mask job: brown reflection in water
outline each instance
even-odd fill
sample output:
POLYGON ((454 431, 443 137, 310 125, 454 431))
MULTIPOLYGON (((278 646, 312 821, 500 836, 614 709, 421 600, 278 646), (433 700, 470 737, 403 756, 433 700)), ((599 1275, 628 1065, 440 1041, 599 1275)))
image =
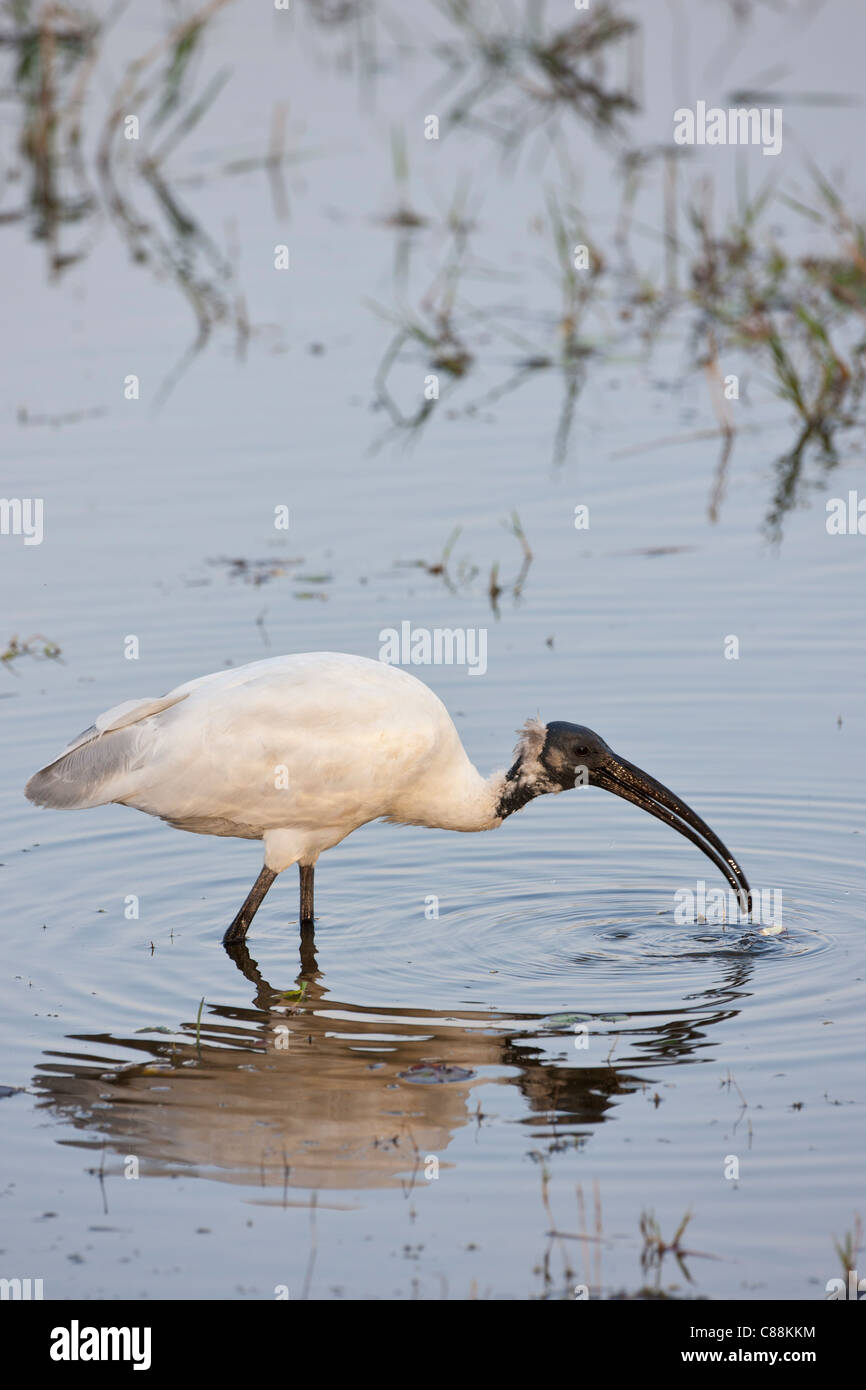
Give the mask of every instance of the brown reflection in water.
POLYGON ((752 966, 747 957, 715 959, 722 976, 685 1008, 616 1016, 614 1029, 603 1018, 590 1022, 591 1050, 575 1051, 573 1024, 558 1017, 461 1010, 459 1016, 425 1010, 362 1006, 329 998, 317 963, 312 929, 301 936, 301 968, 294 991, 271 987, 244 945, 226 949, 255 991, 251 1007, 208 1003, 200 1020, 181 1024, 173 1038, 73 1035, 88 1051, 48 1052, 33 1081, 42 1103, 84 1137, 60 1142, 102 1149, 105 1175, 123 1170, 107 1156, 136 1155, 145 1176, 179 1173, 281 1190, 284 1202, 289 1188, 343 1190, 422 1183, 425 1157, 434 1154, 445 1168, 450 1141, 463 1126, 487 1122, 474 1089, 481 1084, 516 1085, 528 1107, 524 1121, 536 1133, 579 1144, 588 1137, 585 1130, 606 1120, 619 1098, 646 1088, 656 1067, 699 1061, 711 1026, 735 1015, 752 966), (443 1081, 412 1079, 413 1066, 425 1077, 447 1076, 443 1081))

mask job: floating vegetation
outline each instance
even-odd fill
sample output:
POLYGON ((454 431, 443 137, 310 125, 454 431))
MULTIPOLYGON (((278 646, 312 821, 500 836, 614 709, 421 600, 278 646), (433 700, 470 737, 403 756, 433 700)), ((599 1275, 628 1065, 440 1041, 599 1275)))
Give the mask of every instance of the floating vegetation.
POLYGON ((66 425, 77 424, 87 420, 100 418, 106 414, 105 409, 100 407, 64 412, 52 415, 46 414, 32 414, 26 407, 20 406, 17 412, 17 423, 22 426, 59 428, 66 425))
MULTIPOLYGON (((542 1202, 550 1228, 546 1233, 548 1243, 536 1271, 543 1279, 543 1299, 559 1297, 570 1301, 604 1297, 617 1300, 663 1300, 697 1296, 691 1293, 681 1293, 677 1284, 661 1287, 661 1267, 667 1253, 675 1255, 686 1280, 690 1285, 694 1283, 684 1262, 686 1257, 697 1257, 701 1252, 683 1250, 680 1241, 692 1214, 686 1213, 672 1241, 667 1244, 662 1238, 653 1213, 643 1213, 639 1222, 642 1240, 641 1267, 644 1278, 651 1269, 655 1274, 654 1282, 634 1289, 613 1290, 605 1286, 602 1273, 604 1250, 615 1242, 605 1234, 600 1187, 597 1181, 593 1183, 591 1224, 582 1184, 576 1185, 578 1229, 574 1231, 560 1230, 555 1220, 549 1196, 550 1174, 546 1156, 570 1148, 561 1137, 548 1146, 547 1155, 534 1152, 529 1156, 540 1162, 542 1185, 542 1202), (582 1269, 579 1275, 572 1265, 573 1242, 579 1243, 582 1260, 582 1269), (555 1279, 551 1266, 555 1248, 559 1250, 563 1267, 559 1279, 555 1279)), ((579 1136, 568 1136, 579 1144, 579 1136)), ((707 1254, 702 1258, 716 1258, 707 1254)))
POLYGON ((281 1000, 292 1002, 303 1002, 306 996, 308 988, 308 982, 303 980, 299 986, 290 990, 280 992, 278 997, 281 1000))
POLYGON ((222 556, 208 560, 207 564, 224 568, 230 580, 238 580, 257 587, 274 579, 289 574, 294 567, 303 563, 303 557, 283 558, 249 559, 245 557, 230 557, 222 556))
POLYGON ((16 636, 11 637, 7 644, 6 650, 0 653, 0 660, 12 670, 12 663, 22 657, 27 656, 39 659, 58 660, 62 654, 60 646, 56 643, 40 634, 36 633, 25 639, 20 639, 16 636))
MULTIPOLYGON (((438 561, 430 562, 423 560, 400 562, 401 567, 419 568, 429 575, 440 578, 450 592, 468 591, 480 572, 479 567, 466 558, 460 560, 452 571, 451 556, 462 529, 459 525, 450 533, 438 561)), ((521 598, 525 582, 534 557, 517 512, 513 512, 510 518, 503 521, 503 527, 519 542, 523 555, 521 566, 515 578, 504 584, 499 583, 499 561, 494 562, 490 572, 487 591, 492 610, 497 619, 500 615, 498 600, 503 593, 508 593, 516 603, 521 598)))
POLYGON ((571 1027, 577 1024, 584 1024, 597 1021, 612 1022, 627 1021, 631 1017, 627 1014, 609 1014, 577 1013, 561 1013, 549 1016, 543 1021, 546 1027, 571 1027))
MULTIPOLYGON (((315 586, 292 589, 292 598, 303 601, 327 601, 330 596, 324 587, 333 582, 334 576, 331 572, 309 573, 298 572, 296 568, 304 563, 304 556, 280 558, 254 559, 221 556, 207 560, 209 565, 223 568, 230 580, 258 587, 277 579, 288 577, 294 585, 315 586)), ((256 624, 260 629, 264 644, 270 645, 264 622, 267 610, 263 610, 256 618, 256 624)))
POLYGON ((643 1211, 640 1218, 640 1231, 643 1241, 643 1248, 641 1252, 641 1268, 644 1273, 655 1272, 657 1285, 660 1279, 662 1266, 667 1255, 673 1255, 681 1273, 689 1285, 694 1282, 686 1264, 687 1258, 716 1258, 708 1253, 686 1249, 682 1245, 682 1238, 693 1217, 692 1210, 686 1210, 671 1240, 667 1241, 663 1239, 658 1221, 652 1211, 643 1211))
POLYGON ((509 521, 503 522, 504 527, 518 540, 523 553, 523 557, 520 569, 515 579, 503 586, 499 582, 499 562, 495 562, 491 570, 488 588, 488 594, 494 615, 498 618, 500 614, 498 599, 503 592, 509 592, 516 603, 522 595, 524 584, 534 557, 528 542, 517 512, 513 512, 509 521))
POLYGON ((845 1281, 849 1279, 851 1271, 857 1269, 858 1252, 863 1248, 863 1229, 862 1218, 856 1213, 853 1229, 848 1231, 841 1240, 834 1239, 834 1248, 842 1269, 845 1281))
POLYGON ((295 560, 278 561, 272 559, 256 560, 243 557, 218 557, 207 561, 211 565, 224 567, 230 579, 257 586, 268 582, 272 579, 287 574, 291 565, 302 563, 302 556, 295 560))
POLYGON ((424 561, 417 561, 413 563, 425 569, 429 575, 447 577, 450 557, 457 540, 462 532, 462 527, 457 526, 451 533, 444 547, 439 561, 429 564, 424 561))

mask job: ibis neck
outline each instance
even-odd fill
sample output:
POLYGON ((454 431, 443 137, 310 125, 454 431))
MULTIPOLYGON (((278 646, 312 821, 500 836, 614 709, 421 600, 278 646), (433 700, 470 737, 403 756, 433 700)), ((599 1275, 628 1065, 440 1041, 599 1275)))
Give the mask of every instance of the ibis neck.
POLYGON ((526 804, 540 795, 560 789, 539 774, 538 764, 528 766, 525 760, 518 758, 501 780, 497 800, 497 814, 502 820, 523 808, 526 804))

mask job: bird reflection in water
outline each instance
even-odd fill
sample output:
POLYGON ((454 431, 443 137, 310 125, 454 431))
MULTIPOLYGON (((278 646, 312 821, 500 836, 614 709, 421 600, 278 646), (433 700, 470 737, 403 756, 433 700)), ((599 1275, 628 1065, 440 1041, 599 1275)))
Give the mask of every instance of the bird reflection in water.
POLYGON ((736 1014, 752 968, 748 955, 705 957, 716 973, 715 981, 683 1007, 618 1015, 615 1024, 598 1017, 589 1024, 591 1047, 577 1050, 573 1025, 558 1017, 461 1009, 458 1014, 341 1002, 329 996, 317 959, 313 926, 302 928, 301 965, 294 990, 280 990, 267 982, 244 942, 224 948, 255 991, 251 1005, 207 1004, 201 1020, 182 1023, 173 1038, 100 1034, 73 1035, 88 1051, 49 1052, 33 1078, 41 1103, 82 1136, 60 1141, 103 1150, 105 1176, 121 1171, 125 1154, 137 1155, 142 1177, 177 1173, 282 1191, 265 1200, 287 1201, 289 1189, 333 1191, 421 1184, 428 1155, 449 1167, 448 1149, 463 1127, 488 1123, 476 1089, 484 1085, 516 1086, 523 1097, 529 1145, 554 1137, 556 1148, 580 1148, 623 1098, 661 1084, 658 1069, 712 1059, 711 1028, 736 1014))

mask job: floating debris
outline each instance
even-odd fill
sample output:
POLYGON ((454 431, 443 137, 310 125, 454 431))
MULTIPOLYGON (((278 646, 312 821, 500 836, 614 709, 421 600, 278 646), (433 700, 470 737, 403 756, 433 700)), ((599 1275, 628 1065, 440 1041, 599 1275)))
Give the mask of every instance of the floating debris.
POLYGON ((476 1074, 473 1070, 450 1064, 430 1062, 414 1063, 407 1069, 398 1073, 398 1078, 414 1084, 439 1084, 455 1082, 464 1082, 474 1078, 476 1074))
POLYGON ((101 418, 108 412, 102 407, 83 408, 75 411, 63 412, 56 414, 33 414, 24 406, 20 406, 17 413, 18 424, 22 426, 48 426, 54 428, 58 428, 66 425, 79 423, 85 420, 101 418))
POLYGON ((247 559, 243 557, 228 557, 222 556, 208 560, 209 565, 224 567, 232 580, 239 579, 246 583, 258 586, 274 578, 285 575, 290 567, 303 563, 303 557, 279 559, 247 559))

